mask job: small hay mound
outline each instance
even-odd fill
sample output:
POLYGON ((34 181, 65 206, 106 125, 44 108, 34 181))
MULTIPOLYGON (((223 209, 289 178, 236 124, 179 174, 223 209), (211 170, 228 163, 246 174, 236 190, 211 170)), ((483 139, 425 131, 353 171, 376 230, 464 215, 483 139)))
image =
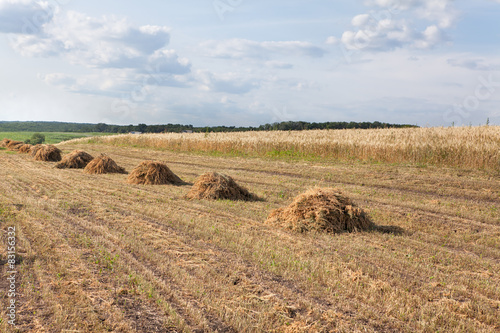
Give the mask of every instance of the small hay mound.
POLYGON ((62 151, 55 146, 53 145, 43 145, 41 148, 37 149, 35 155, 34 154, 34 159, 38 161, 54 162, 58 162, 61 161, 61 155, 62 151))
POLYGON ((20 141, 11 141, 6 145, 7 149, 12 151, 17 150, 23 145, 24 145, 24 142, 20 141))
POLYGON ((24 144, 19 147, 19 153, 29 154, 31 151, 31 149, 32 145, 30 144, 24 144))
POLYGON ((168 168, 168 166, 164 164, 159 162, 149 161, 144 161, 137 166, 129 175, 126 181, 131 184, 159 185, 166 184, 183 184, 184 182, 168 168))
POLYGON ((114 161, 105 154, 101 154, 96 157, 90 161, 84 169, 84 173, 95 174, 118 173, 126 173, 125 169, 117 165, 115 161, 114 161))
POLYGON ((93 159, 93 156, 83 151, 79 150, 75 150, 70 153, 64 156, 61 162, 57 164, 56 163, 56 168, 62 169, 66 168, 81 169, 85 168, 89 162, 93 159))
POLYGON ((372 223, 361 208, 357 207, 352 201, 338 190, 331 188, 316 188, 308 190, 304 193, 297 196, 289 206, 273 210, 268 217, 265 223, 276 225, 299 232, 313 231, 322 231, 332 233, 337 233, 346 231, 351 232, 355 231, 368 230, 372 227, 372 223))
POLYGON ((1 141, 0 142, 0 147, 4 148, 8 147, 6 146, 12 141, 9 139, 5 138, 1 141))
POLYGON ((258 199, 256 196, 237 184, 232 178, 226 175, 213 172, 209 172, 202 175, 198 178, 190 191, 186 196, 188 199, 203 199, 216 200, 221 199, 236 200, 253 201, 258 199))
POLYGON ((42 144, 38 144, 33 146, 30 148, 30 155, 34 157, 35 157, 37 152, 38 152, 38 150, 42 149, 45 145, 42 144))

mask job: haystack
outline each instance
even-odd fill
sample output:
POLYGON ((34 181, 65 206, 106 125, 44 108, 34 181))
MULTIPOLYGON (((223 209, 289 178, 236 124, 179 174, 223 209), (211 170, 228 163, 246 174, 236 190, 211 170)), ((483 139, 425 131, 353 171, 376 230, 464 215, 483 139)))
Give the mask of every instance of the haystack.
POLYGON ((12 151, 17 150, 19 150, 20 146, 24 145, 24 142, 20 141, 15 141, 11 140, 7 145, 7 149, 12 151))
POLYGON ((372 227, 372 223, 361 208, 357 207, 350 199, 337 189, 329 188, 315 188, 309 190, 304 193, 297 196, 289 206, 273 210, 268 217, 266 223, 301 232, 305 232, 311 230, 335 233, 347 231, 349 232, 367 230, 372 227))
POLYGON ((41 144, 37 144, 33 146, 30 149, 30 155, 34 157, 35 157, 37 152, 39 152, 37 151, 41 149, 46 145, 41 144))
POLYGON ((36 150, 36 152, 34 156, 34 159, 38 161, 55 162, 61 161, 61 155, 62 151, 55 146, 53 145, 45 145, 40 148, 36 150))
POLYGON ((133 184, 157 185, 168 184, 183 184, 184 182, 168 168, 168 166, 164 164, 159 162, 149 161, 144 161, 137 166, 129 175, 126 182, 133 184))
POLYGON ((258 197, 239 185, 229 176, 213 172, 209 172, 202 175, 198 178, 190 191, 186 196, 188 199, 210 199, 215 200, 219 199, 238 200, 252 201, 258 199, 258 197))
POLYGON ((0 142, 0 147, 6 148, 7 146, 11 141, 10 139, 5 138, 1 141, 0 142))
POLYGON ((56 165, 56 168, 62 169, 67 168, 81 169, 85 168, 90 161, 93 160, 93 156, 83 151, 79 150, 75 150, 70 153, 64 156, 61 162, 56 165))
POLYGON ((19 147, 19 153, 29 154, 31 151, 31 149, 32 145, 30 144, 24 144, 19 147))
POLYGON ((114 161, 105 154, 101 154, 96 157, 90 161, 84 169, 84 172, 91 174, 119 173, 126 173, 125 169, 117 165, 115 161, 114 161))

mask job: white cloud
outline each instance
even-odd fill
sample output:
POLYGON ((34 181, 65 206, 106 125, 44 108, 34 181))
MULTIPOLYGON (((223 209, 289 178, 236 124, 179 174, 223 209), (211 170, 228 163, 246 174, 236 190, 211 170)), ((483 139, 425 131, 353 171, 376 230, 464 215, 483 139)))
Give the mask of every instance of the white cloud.
POLYGON ((471 70, 494 71, 500 70, 500 64, 495 64, 484 59, 480 58, 460 57, 456 58, 452 58, 448 59, 447 63, 454 67, 459 67, 466 68, 471 70))
POLYGON ((54 8, 46 2, 42 1, 18 0, 0 0, 0 32, 7 33, 37 34, 43 29, 43 25, 52 20, 54 8))
MULTIPOLYGON (((405 47, 423 49, 429 49, 445 43, 449 40, 445 30, 453 24, 458 16, 458 12, 453 6, 453 0, 369 0, 366 4, 375 8, 370 13, 357 15, 351 20, 351 24, 354 29, 345 31, 339 41, 349 50, 382 51, 387 51, 405 47), (422 25, 426 26, 423 30, 416 27, 422 25)), ((338 40, 332 36, 327 39, 327 43, 332 44, 338 40)))
POLYGON ((204 42, 200 45, 203 53, 208 56, 212 57, 221 58, 244 59, 249 58, 268 59, 275 55, 285 56, 294 55, 298 55, 318 58, 323 56, 327 51, 309 42, 299 41, 269 41, 261 42, 244 39, 230 39, 228 40, 218 41, 212 40, 204 42))
POLYGON ((237 73, 216 74, 208 71, 203 71, 201 70, 196 73, 197 79, 200 84, 200 89, 207 91, 223 92, 233 94, 244 94, 254 89, 259 87, 260 83, 254 79, 249 79, 242 75, 237 73))

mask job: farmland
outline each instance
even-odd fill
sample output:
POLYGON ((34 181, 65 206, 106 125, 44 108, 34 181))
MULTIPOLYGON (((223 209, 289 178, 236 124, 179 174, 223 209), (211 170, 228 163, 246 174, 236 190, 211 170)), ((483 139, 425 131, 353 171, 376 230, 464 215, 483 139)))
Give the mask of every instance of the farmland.
MULTIPOLYGON (((500 330, 500 222, 499 127, 474 128, 326 131, 265 133, 137 135, 77 139, 58 144, 65 154, 79 148, 95 156, 103 151, 129 172, 146 158, 165 162, 187 185, 146 186, 126 184, 126 174, 88 175, 79 170, 54 169, 54 163, 34 161, 30 156, 0 150, 0 217, 3 230, 16 226, 17 277, 17 330, 21 332, 438 332, 492 332, 500 330), (337 187, 365 210, 377 228, 366 232, 331 234, 294 232, 263 223, 272 210, 287 205, 299 194, 313 187, 337 187), (184 197, 198 176, 208 171, 225 172, 263 201, 189 200, 184 197)), ((0 279, 2 331, 14 331, 7 321, 7 264, 0 279)), ((4 232, 0 251, 4 264, 7 252, 7 238, 4 232)))
MULTIPOLYGON (((105 135, 110 135, 106 133, 79 133, 57 132, 41 132, 45 137, 47 144, 53 144, 72 139, 90 137, 105 135)), ((24 141, 31 138, 36 132, 26 132, 0 132, 0 139, 7 138, 18 141, 24 141)))

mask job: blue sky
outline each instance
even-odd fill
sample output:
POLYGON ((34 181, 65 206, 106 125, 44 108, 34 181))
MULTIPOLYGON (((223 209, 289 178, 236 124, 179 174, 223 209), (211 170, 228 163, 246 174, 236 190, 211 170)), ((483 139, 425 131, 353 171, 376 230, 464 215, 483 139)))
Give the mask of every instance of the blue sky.
POLYGON ((457 1, 449 0, 396 0, 334 1, 329 0, 289 1, 235 0, 147 1, 0 0, 0 120, 47 120, 123 124, 183 123, 197 126, 214 125, 254 126, 277 121, 299 120, 310 121, 376 121, 417 124, 421 126, 484 124, 489 117, 490 124, 500 124, 500 0, 457 1))

